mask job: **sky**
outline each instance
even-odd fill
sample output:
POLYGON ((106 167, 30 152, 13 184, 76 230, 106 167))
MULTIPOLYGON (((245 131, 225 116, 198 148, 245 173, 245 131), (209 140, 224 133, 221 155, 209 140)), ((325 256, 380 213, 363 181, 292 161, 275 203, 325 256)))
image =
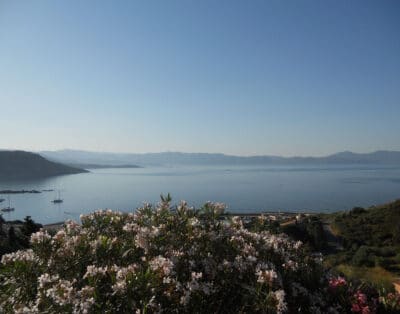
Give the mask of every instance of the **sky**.
POLYGON ((169 151, 222 153, 240 155, 320 156, 341 151, 369 152, 377 150, 400 150, 400 1, 339 0, 335 1, 246 1, 225 0, 95 1, 16 1, 0 0, 0 148, 39 151, 65 148, 109 152, 156 152, 169 151))

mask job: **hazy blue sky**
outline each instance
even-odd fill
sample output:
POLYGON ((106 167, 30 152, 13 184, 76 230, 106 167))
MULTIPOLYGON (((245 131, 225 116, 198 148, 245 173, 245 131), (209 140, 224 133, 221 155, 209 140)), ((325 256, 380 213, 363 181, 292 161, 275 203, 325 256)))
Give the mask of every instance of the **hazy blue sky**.
POLYGON ((235 154, 323 155, 342 150, 365 152, 380 149, 400 150, 400 1, 247 1, 186 0, 178 1, 0 1, 0 147, 33 150, 69 148, 103 151, 134 152, 178 151, 193 152, 220 152, 235 154))

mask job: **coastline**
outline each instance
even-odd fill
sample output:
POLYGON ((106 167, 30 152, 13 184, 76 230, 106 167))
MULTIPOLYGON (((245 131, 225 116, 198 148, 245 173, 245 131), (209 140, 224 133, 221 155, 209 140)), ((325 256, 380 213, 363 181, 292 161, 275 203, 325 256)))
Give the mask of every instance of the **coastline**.
POLYGON ((65 223, 65 221, 60 221, 62 222, 57 222, 49 224, 47 224, 43 225, 43 229, 48 231, 51 230, 55 230, 57 231, 61 229, 65 223))

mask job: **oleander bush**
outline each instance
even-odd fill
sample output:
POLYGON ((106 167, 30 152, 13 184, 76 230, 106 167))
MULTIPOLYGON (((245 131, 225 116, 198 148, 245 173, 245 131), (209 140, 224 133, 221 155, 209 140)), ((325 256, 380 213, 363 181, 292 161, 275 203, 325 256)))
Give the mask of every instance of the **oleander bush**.
POLYGON ((218 203, 207 203, 199 210, 192 209, 184 202, 172 209, 169 198, 164 198, 157 206, 145 205, 132 215, 104 209, 81 217, 81 225, 70 220, 53 236, 42 230, 31 235, 31 248, 2 256, 0 271, 0 312, 9 313, 350 313, 359 310, 370 314, 382 307, 389 312, 399 306, 396 294, 384 299, 375 293, 352 287, 344 279, 328 278, 322 267, 320 255, 310 256, 300 242, 295 242, 283 234, 272 234, 262 228, 264 220, 262 216, 252 230, 246 229, 238 216, 228 220, 221 219, 225 207, 218 203))

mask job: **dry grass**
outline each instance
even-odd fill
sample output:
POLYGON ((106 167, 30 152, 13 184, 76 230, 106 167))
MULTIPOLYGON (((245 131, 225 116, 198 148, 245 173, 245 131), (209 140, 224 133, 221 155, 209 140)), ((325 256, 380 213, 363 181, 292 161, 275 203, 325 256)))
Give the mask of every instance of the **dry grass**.
POLYGON ((384 288, 390 290, 394 288, 393 284, 398 278, 396 275, 388 271, 383 268, 378 266, 372 267, 358 267, 345 264, 341 264, 335 267, 336 270, 342 273, 347 277, 351 279, 356 279, 369 282, 373 284, 378 288, 384 288))
POLYGON ((330 226, 331 231, 333 235, 337 237, 340 236, 340 231, 338 227, 333 223, 331 223, 330 226))

